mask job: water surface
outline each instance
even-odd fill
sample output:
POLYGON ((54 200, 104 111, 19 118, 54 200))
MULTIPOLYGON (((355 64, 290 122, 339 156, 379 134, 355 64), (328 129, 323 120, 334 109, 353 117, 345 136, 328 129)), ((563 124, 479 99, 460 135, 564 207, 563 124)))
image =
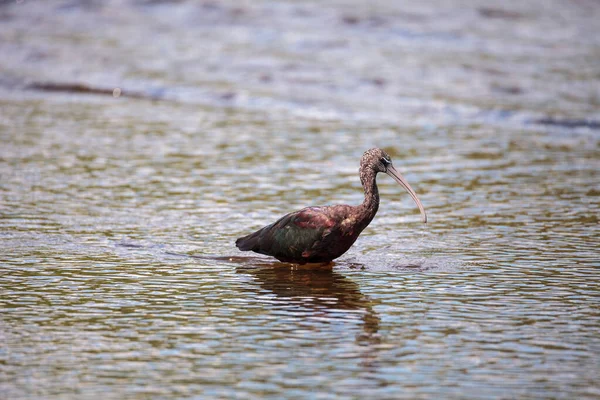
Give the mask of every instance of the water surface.
POLYGON ((0 390, 5 398, 408 398, 598 398, 600 369, 600 240, 600 111, 600 7, 594 2, 509 2, 496 9, 481 0, 458 5, 440 1, 419 3, 334 1, 327 3, 304 1, 262 2, 131 1, 4 2, 0 7, 0 140, 0 390), (352 248, 329 269, 298 268, 235 249, 234 240, 302 206, 362 202, 357 163, 364 150, 375 146, 387 149, 424 204, 430 221, 424 226, 410 197, 386 175, 379 178, 382 201, 378 215, 352 248))

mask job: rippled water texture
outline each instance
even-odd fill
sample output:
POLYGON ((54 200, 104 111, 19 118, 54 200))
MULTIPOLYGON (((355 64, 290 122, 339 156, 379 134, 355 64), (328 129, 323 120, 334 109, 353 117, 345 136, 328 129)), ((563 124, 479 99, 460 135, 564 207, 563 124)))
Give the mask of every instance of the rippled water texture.
POLYGON ((462 2, 330 1, 0 1, 0 398, 33 398, 361 398, 538 398, 579 399, 600 397, 600 239, 600 4, 594 1, 462 2), (235 249, 234 240, 302 206, 363 201, 357 170, 361 153, 373 146, 385 148, 424 203, 430 221, 424 226, 410 197, 385 174, 379 178, 382 202, 378 215, 354 246, 329 269, 296 268, 235 249))

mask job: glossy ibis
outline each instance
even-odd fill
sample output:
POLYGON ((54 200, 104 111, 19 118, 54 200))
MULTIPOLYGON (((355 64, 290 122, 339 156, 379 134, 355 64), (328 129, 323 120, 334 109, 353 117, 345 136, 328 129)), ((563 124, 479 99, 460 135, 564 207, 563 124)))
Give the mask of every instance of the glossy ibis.
POLYGON ((376 173, 383 172, 390 176, 406 189, 417 205, 422 215, 423 223, 428 220, 423 206, 415 193, 408 183, 394 167, 388 153, 378 148, 374 148, 365 152, 361 159, 359 173, 365 195, 363 203, 357 206, 342 205, 313 207, 308 207, 286 215, 277 221, 251 234, 236 240, 236 246, 243 251, 252 251, 274 257, 280 261, 300 264, 313 263, 328 263, 344 254, 373 219, 378 209, 380 199, 376 182, 376 173))

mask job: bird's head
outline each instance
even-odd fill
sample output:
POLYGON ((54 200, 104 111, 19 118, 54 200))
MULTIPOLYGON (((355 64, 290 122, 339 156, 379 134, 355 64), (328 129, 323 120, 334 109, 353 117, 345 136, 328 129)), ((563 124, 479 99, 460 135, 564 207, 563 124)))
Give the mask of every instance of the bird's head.
POLYGON ((377 148, 373 148, 366 151, 363 155, 360 162, 361 180, 362 180, 363 171, 371 170, 376 174, 379 172, 383 172, 390 176, 402 186, 409 194, 415 202, 421 213, 423 222, 427 223, 427 216, 423 206, 416 194, 405 179, 393 166, 391 158, 384 150, 377 148))
POLYGON ((373 148, 366 151, 362 156, 360 166, 363 171, 369 169, 375 172, 382 172, 386 173, 388 166, 392 165, 392 161, 390 156, 383 150, 378 148, 373 148))

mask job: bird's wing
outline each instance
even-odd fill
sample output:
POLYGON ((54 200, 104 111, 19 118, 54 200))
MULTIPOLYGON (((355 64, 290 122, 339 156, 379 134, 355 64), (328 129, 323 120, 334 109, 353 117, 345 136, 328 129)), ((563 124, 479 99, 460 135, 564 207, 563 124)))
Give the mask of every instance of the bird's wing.
POLYGON ((309 207, 286 215, 274 223, 265 227, 243 239, 245 243, 250 244, 246 248, 260 253, 273 256, 281 260, 298 260, 309 257, 311 250, 330 232, 336 221, 328 215, 324 207, 309 207))

